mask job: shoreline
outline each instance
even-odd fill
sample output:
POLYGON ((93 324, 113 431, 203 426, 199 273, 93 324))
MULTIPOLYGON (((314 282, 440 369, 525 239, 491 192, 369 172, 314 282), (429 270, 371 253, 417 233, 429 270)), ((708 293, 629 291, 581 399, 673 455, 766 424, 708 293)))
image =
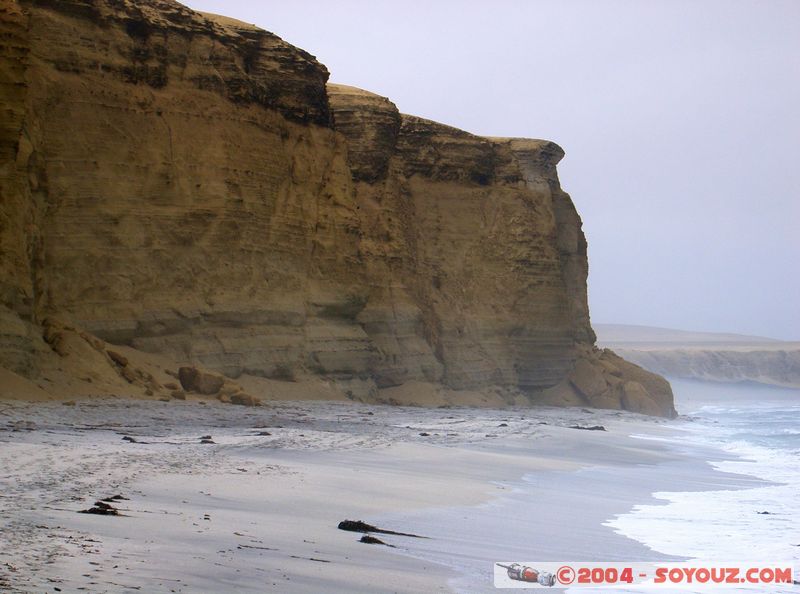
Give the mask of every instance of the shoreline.
POLYGON ((437 546, 423 542, 407 553, 412 557, 429 559, 448 565, 461 561, 460 574, 449 582, 455 592, 475 594, 496 591, 492 584, 492 566, 495 561, 680 561, 690 558, 658 552, 611 527, 608 523, 615 518, 630 513, 635 506, 666 504, 655 496, 655 492, 676 490, 700 492, 717 489, 745 489, 770 483, 750 476, 719 471, 712 467, 711 460, 726 460, 735 458, 710 447, 681 450, 668 445, 666 453, 660 448, 665 442, 657 440, 641 440, 641 445, 636 444, 637 437, 628 436, 610 444, 595 444, 590 457, 582 467, 565 470, 537 470, 505 485, 492 501, 471 507, 458 506, 440 510, 389 514, 373 518, 379 524, 400 525, 413 532, 433 525, 444 542, 437 546), (464 543, 465 536, 459 532, 459 521, 469 517, 469 533, 482 535, 479 543, 464 543))
POLYGON ((324 402, 293 402, 255 409, 223 406, 105 399, 67 407, 56 404, 14 404, 4 415, 35 423, 32 431, 0 431, 2 463, 3 552, 0 556, 0 584, 9 589, 59 587, 63 591, 109 591, 190 592, 215 590, 303 592, 447 592, 458 588, 464 574, 432 554, 420 560, 418 545, 451 549, 458 536, 436 527, 433 518, 500 506, 518 484, 535 488, 544 503, 539 518, 573 522, 572 528, 539 525, 538 533, 552 555, 577 558, 575 531, 582 525, 584 541, 618 546, 636 543, 601 524, 608 509, 595 491, 572 499, 564 494, 581 494, 581 480, 606 474, 606 498, 615 509, 640 503, 643 490, 609 488, 624 475, 626 484, 641 483, 642 471, 680 463, 681 455, 660 442, 634 439, 628 433, 672 433, 666 421, 615 411, 549 408, 525 409, 422 409, 324 402), (363 520, 383 528, 429 536, 430 540, 376 535, 398 549, 360 543, 359 534, 337 530, 337 523, 345 519, 363 520), (118 493, 130 498, 116 504, 127 518, 76 514, 97 499, 118 493), (605 425, 607 431, 575 430, 569 426, 605 425), (564 508, 590 510, 590 515, 564 514, 564 508), (552 535, 563 534, 557 549, 552 535), (428 525, 414 523, 421 517, 429 518, 428 525), (214 444, 199 443, 208 434, 214 444))

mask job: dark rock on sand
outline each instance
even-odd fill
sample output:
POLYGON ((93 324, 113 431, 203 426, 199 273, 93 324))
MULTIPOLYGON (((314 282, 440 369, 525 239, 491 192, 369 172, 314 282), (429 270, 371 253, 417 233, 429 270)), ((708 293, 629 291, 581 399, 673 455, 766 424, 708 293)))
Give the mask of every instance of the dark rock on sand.
POLYGON ((102 499, 101 501, 110 503, 116 501, 124 500, 128 500, 130 499, 119 494, 102 499))
POLYGON ((389 544, 379 539, 366 534, 361 537, 360 542, 368 544, 376 544, 388 546, 394 548, 394 545, 389 544))
POLYGON ((111 515, 118 516, 120 512, 115 508, 108 504, 101 501, 96 501, 93 507, 83 510, 81 510, 77 513, 91 514, 98 515, 111 515))
POLYGON ((418 538, 428 538, 415 534, 405 533, 382 529, 359 520, 359 521, 345 520, 338 523, 338 529, 346 531, 366 533, 371 532, 418 538))
POLYGON ((329 563, 332 561, 328 560, 311 557, 303 557, 295 555, 290 555, 290 557, 296 559, 300 559, 317 562, 324 563, 329 563))
POLYGON ((572 425, 568 428, 576 429, 592 431, 606 431, 605 427, 600 425, 586 426, 572 425))

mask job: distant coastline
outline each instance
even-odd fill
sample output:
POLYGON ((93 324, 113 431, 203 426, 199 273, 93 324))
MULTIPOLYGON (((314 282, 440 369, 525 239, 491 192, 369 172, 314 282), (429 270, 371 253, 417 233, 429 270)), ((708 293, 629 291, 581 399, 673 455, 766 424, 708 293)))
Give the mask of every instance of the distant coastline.
POLYGON ((653 372, 672 378, 692 379, 715 382, 735 383, 750 382, 761 384, 800 389, 800 343, 746 335, 699 332, 618 324, 594 324, 598 337, 599 346, 610 348, 621 356, 653 372))

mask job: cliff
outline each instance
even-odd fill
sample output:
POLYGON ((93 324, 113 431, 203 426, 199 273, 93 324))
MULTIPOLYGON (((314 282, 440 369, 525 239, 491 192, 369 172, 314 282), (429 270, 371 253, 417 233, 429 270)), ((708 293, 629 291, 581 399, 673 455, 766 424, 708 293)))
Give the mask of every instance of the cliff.
POLYGON ((792 388, 800 388, 800 343, 755 336, 685 331, 651 327, 603 324, 598 326, 598 341, 638 365, 653 372, 675 378, 690 379, 726 383, 749 382, 792 388))
POLYGON ((729 383, 750 382, 792 388, 800 388, 800 347, 786 350, 728 350, 684 349, 644 350, 626 349, 617 351, 631 361, 647 369, 670 377, 729 383))
POLYGON ((389 100, 354 88, 327 84, 328 71, 311 56, 267 32, 224 17, 198 13, 169 0, 6 0, 1 8, 0 95, 5 110, 0 133, 0 301, 0 365, 53 394, 145 391, 157 396, 167 380, 164 370, 187 362, 244 382, 256 377, 267 397, 296 396, 299 388, 360 400, 439 404, 582 404, 673 415, 671 391, 667 382, 594 347, 586 296, 587 256, 580 218, 558 180, 556 166, 564 152, 551 141, 485 138, 401 113, 389 100), (108 352, 125 353, 125 366, 108 352))
POLYGON ((688 331, 638 326, 602 324, 597 326, 598 342, 613 349, 618 354, 650 371, 674 378, 690 379, 726 383, 750 382, 792 388, 800 388, 800 343, 755 336, 688 331))

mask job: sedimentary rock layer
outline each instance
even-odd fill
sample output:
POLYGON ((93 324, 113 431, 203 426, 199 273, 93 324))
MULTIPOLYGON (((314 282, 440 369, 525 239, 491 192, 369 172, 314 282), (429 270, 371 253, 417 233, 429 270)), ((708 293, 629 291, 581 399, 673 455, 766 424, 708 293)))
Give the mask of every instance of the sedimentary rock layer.
POLYGON ((719 382, 751 382, 793 388, 800 388, 800 348, 760 350, 756 348, 745 350, 727 350, 723 347, 718 349, 662 349, 640 350, 630 349, 618 351, 629 360, 651 371, 672 377, 719 382))
MULTIPOLYGON (((35 379, 41 343, 35 335, 46 319, 63 319, 98 339, 206 367, 236 378, 244 374, 291 382, 324 377, 351 398, 379 399, 379 390, 419 381, 455 390, 510 389, 534 403, 543 390, 569 382, 579 360, 610 373, 627 367, 595 350, 586 297, 587 247, 576 210, 559 185, 556 167, 564 152, 550 141, 485 138, 399 112, 389 100, 351 87, 326 85, 328 71, 310 55, 257 28, 222 17, 200 14, 169 0, 6 0, 2 6, 0 78, 4 115, 0 131, 0 247, 2 251, 0 294, 4 307, 0 363, 35 379)), ((596 386, 603 405, 666 414, 673 412, 669 387, 645 388, 641 377, 625 392, 613 382, 596 386)), ((580 390, 572 395, 588 404, 593 396, 580 390)))

